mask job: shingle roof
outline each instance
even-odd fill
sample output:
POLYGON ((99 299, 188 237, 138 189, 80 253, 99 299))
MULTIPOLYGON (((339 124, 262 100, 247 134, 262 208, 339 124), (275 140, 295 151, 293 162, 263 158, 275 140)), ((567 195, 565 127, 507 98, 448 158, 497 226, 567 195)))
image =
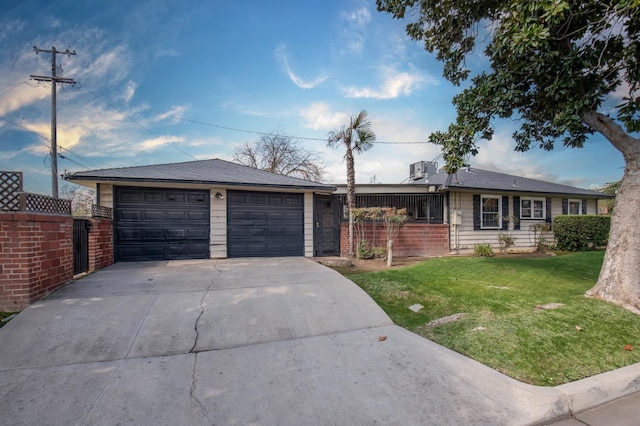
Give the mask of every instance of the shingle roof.
POLYGON ((256 169, 219 159, 197 161, 130 167, 92 170, 77 172, 66 176, 65 178, 72 181, 121 181, 143 183, 147 182, 211 184, 223 186, 255 186, 279 188, 306 189, 329 191, 334 191, 336 187, 326 184, 318 183, 256 169))
POLYGON ((484 190, 488 190, 508 192, 521 192, 547 194, 557 194, 574 195, 604 198, 608 198, 608 195, 600 192, 532 179, 474 168, 460 170, 456 173, 450 175, 440 169, 437 174, 433 174, 413 182, 415 184, 438 185, 443 189, 447 188, 451 189, 484 190))

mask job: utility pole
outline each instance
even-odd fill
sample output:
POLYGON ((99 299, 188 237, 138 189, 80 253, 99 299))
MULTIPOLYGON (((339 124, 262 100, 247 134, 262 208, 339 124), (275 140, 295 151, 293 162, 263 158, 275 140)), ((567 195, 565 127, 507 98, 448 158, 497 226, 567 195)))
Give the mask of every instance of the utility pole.
POLYGON ((40 49, 35 46, 33 48, 37 55, 41 52, 50 53, 52 58, 51 76, 45 76, 31 75, 30 78, 34 80, 41 81, 51 82, 51 98, 52 102, 51 115, 51 162, 52 184, 52 197, 58 198, 57 156, 57 114, 56 110, 57 86, 58 83, 65 84, 76 84, 75 80, 68 78, 58 77, 56 74, 56 57, 59 53, 67 56, 76 55, 76 52, 68 49, 64 51, 58 51, 54 46, 50 50, 40 49))

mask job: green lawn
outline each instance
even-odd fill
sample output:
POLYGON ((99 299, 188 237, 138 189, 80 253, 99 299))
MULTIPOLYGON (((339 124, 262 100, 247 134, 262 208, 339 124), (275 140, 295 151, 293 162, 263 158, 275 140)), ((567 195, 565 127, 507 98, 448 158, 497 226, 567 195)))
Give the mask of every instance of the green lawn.
POLYGON ((0 312, 0 328, 7 324, 9 322, 3 322, 2 320, 14 314, 16 314, 16 312, 0 312))
POLYGON ((481 362, 518 380, 537 385, 558 385, 635 363, 640 361, 640 317, 612 304, 585 298, 584 293, 596 283, 604 252, 584 252, 539 258, 512 258, 450 257, 434 259, 412 266, 378 272, 353 274, 347 276, 367 291, 398 325, 481 362), (431 327, 425 325, 430 321, 458 313, 466 313, 465 317, 457 322, 431 327), (563 303, 558 309, 542 310, 535 307, 551 303, 563 303), (416 314, 407 308, 415 303, 425 307, 416 314))

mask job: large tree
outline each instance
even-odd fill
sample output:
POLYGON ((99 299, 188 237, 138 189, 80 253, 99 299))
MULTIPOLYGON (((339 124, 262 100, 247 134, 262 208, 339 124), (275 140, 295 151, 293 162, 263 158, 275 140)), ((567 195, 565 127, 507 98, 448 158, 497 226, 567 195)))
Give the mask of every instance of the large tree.
POLYGON ((586 295, 608 300, 640 313, 640 227, 636 224, 640 213, 640 140, 637 136, 640 129, 640 0, 526 0, 510 1, 488 0, 377 0, 378 10, 390 13, 396 18, 410 17, 407 32, 412 39, 423 42, 426 50, 444 63, 444 77, 458 86, 470 77, 471 71, 467 66, 467 58, 481 46, 489 64, 474 74, 465 89, 453 99, 458 118, 446 130, 432 134, 429 140, 442 146, 447 171, 452 172, 465 165, 466 157, 477 154, 479 140, 492 138, 494 119, 512 118, 520 125, 513 135, 517 151, 525 151, 536 145, 550 151, 557 142, 569 147, 581 148, 591 133, 600 133, 623 155, 626 165, 613 212, 610 240, 597 284, 586 295))
POLYGON ((242 144, 234 149, 233 160, 238 163, 247 166, 272 172, 318 182, 322 181, 324 174, 324 166, 318 153, 306 150, 301 145, 300 141, 292 137, 279 132, 261 136, 257 142, 242 144))
POLYGON ((366 111, 363 110, 356 115, 351 117, 349 124, 329 133, 328 146, 335 148, 341 146, 345 148, 345 158, 347 169, 347 199, 349 219, 348 240, 349 247, 348 252, 349 256, 353 258, 354 252, 354 226, 353 211, 355 207, 355 176, 354 153, 359 154, 371 148, 376 137, 366 111))

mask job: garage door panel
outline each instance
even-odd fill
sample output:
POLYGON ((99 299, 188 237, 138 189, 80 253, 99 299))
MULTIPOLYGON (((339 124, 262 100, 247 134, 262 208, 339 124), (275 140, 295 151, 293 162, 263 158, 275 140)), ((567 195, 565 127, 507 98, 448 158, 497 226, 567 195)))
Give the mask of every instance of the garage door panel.
POLYGON ((263 194, 250 194, 247 198, 247 204, 260 205, 264 205, 266 202, 266 196, 263 194))
POLYGON ((209 217, 209 212, 207 211, 190 211, 186 212, 186 219, 190 221, 199 221, 197 222, 207 221, 209 217))
POLYGON ((164 220, 164 212, 159 210, 141 210, 141 215, 144 221, 157 221, 159 222, 164 220))
POLYGON ((303 231, 297 228, 285 228, 285 236, 290 240, 300 237, 300 239, 304 235, 303 231))
POLYGON ((142 236, 142 230, 138 229, 119 228, 116 232, 116 239, 122 241, 134 241, 140 239, 142 236))
POLYGON ((136 222, 141 220, 141 212, 138 210, 126 210, 122 209, 117 211, 116 220, 121 221, 136 221, 136 222))
POLYGON ((304 229, 303 194, 296 194, 236 192, 230 190, 227 194, 228 241, 227 252, 229 257, 299 256, 304 255, 304 229))
POLYGON ((290 223, 292 222, 297 223, 303 220, 303 213, 301 212, 286 212, 284 215, 284 219, 285 221, 290 223))
POLYGON ((164 235, 163 228, 146 228, 142 230, 142 236, 139 240, 147 242, 152 241, 164 241, 164 235))
POLYGON ((148 192, 144 192, 144 194, 143 199, 145 203, 155 202, 156 203, 160 203, 164 201, 163 194, 158 192, 152 192, 146 191, 148 192))
POLYGON ((166 240, 182 240, 186 239, 186 236, 187 230, 183 228, 166 228, 164 232, 164 236, 166 240))
POLYGON ((166 220, 169 221, 184 221, 186 218, 186 212, 182 211, 166 211, 166 220))
POLYGON ((190 228, 189 230, 188 228, 188 233, 187 238, 191 240, 208 239, 209 237, 209 229, 207 228, 190 228))
POLYGON ((116 187, 115 197, 116 201, 115 209, 116 213, 115 233, 116 257, 118 261, 205 258, 209 258, 209 238, 210 230, 209 191, 161 189, 151 188, 116 187))

